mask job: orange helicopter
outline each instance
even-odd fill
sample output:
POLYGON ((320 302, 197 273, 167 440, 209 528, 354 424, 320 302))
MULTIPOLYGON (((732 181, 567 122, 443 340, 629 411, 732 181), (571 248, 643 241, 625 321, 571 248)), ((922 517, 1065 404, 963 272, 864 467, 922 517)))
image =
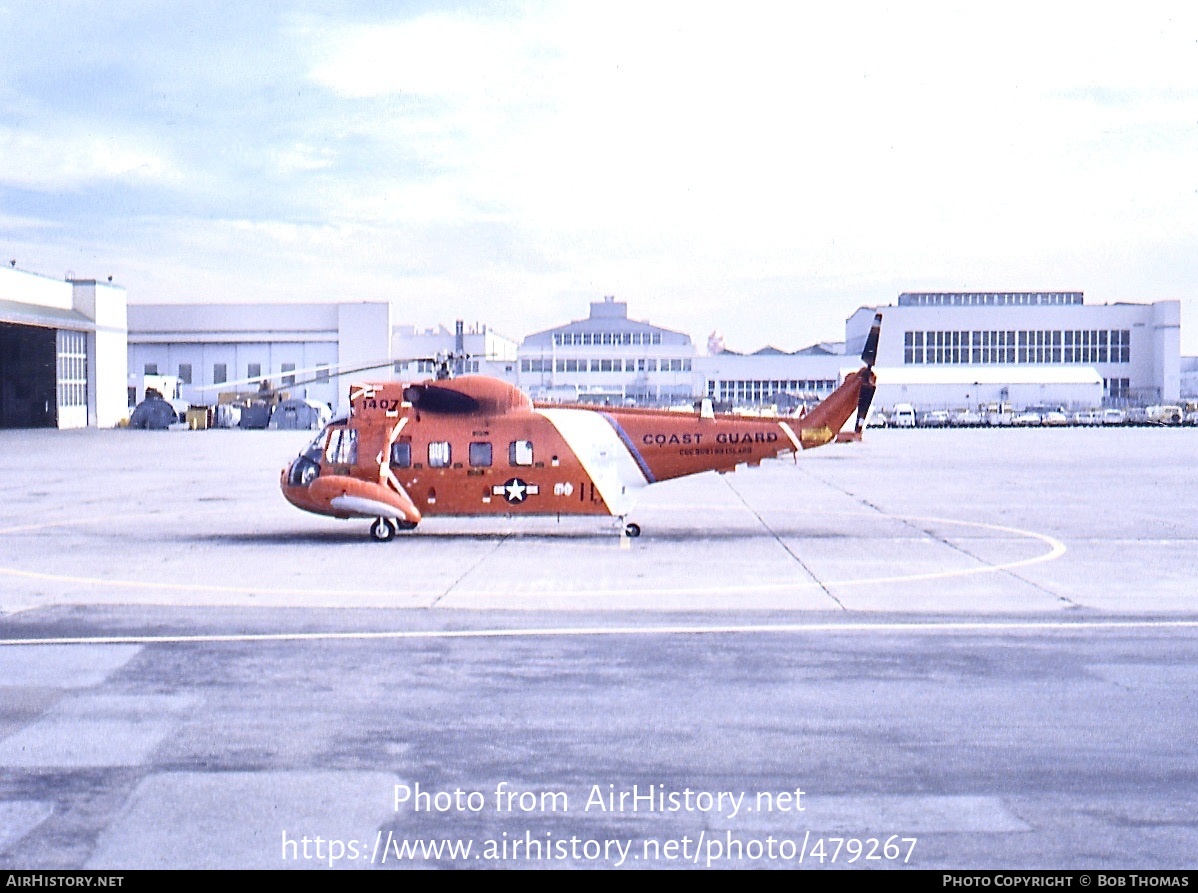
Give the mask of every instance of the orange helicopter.
POLYGON ((605 515, 618 517, 627 537, 639 536, 640 526, 624 522, 640 490, 649 484, 707 471, 723 472, 832 442, 855 410, 858 415, 850 439, 859 439, 876 388, 875 365, 882 316, 877 314, 862 354, 863 368, 848 375, 834 392, 800 418, 762 418, 712 412, 709 400, 694 414, 664 410, 536 403, 508 382, 476 374, 450 379, 446 363, 436 379, 415 383, 393 382, 351 385, 349 417, 331 422, 280 475, 284 498, 300 509, 341 519, 374 518, 369 534, 379 542, 391 541, 400 530, 412 530, 426 516, 605 515))

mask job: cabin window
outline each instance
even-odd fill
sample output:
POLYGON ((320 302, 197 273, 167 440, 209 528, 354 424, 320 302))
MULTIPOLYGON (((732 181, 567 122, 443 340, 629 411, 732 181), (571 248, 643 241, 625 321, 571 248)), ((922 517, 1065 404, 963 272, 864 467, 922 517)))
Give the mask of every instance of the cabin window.
POLYGON ((531 466, 533 463, 533 446, 531 441, 524 440, 512 441, 509 448, 509 461, 512 466, 531 466))
POLYGON ((428 460, 429 466, 434 468, 441 467, 448 467, 451 463, 451 446, 449 442, 440 441, 442 442, 430 442, 428 446, 428 460))
POLYGON ((489 442, 472 442, 469 446, 469 464, 473 467, 490 467, 492 464, 492 444, 489 442))
POLYGON ((350 428, 334 428, 331 432, 325 455, 327 462, 331 464, 346 465, 356 464, 357 458, 357 430, 350 428))
POLYGON ((411 442, 392 443, 390 455, 390 462, 391 466, 401 468, 410 468, 412 461, 411 442))

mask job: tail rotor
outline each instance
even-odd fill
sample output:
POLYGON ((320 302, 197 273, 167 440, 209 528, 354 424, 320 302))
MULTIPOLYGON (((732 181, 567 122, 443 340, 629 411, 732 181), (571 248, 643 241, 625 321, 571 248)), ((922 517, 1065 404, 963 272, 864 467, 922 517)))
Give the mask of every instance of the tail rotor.
POLYGON ((873 372, 873 366, 876 361, 879 343, 882 318, 881 313, 877 313, 875 317, 861 356, 862 362, 866 365, 857 373, 862 382, 859 394, 855 433, 860 435, 865 424, 876 390, 876 378, 873 372))

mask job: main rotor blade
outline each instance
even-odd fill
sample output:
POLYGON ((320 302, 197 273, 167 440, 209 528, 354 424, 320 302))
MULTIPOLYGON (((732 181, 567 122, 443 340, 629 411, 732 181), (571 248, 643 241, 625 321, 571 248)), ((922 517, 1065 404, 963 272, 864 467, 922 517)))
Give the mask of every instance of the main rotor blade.
POLYGON ((270 387, 271 391, 307 384, 386 367, 392 364, 393 360, 378 360, 363 364, 340 364, 329 366, 316 366, 287 371, 274 372, 247 378, 229 380, 209 385, 193 386, 193 390, 200 392, 234 388, 240 385, 257 385, 264 381, 270 383, 276 380, 281 382, 283 378, 296 378, 296 383, 270 387), (300 381, 303 376, 308 377, 300 381))
POLYGON ((404 389, 404 399, 420 410, 434 413, 453 414, 470 414, 480 411, 480 404, 474 397, 449 388, 439 387, 432 384, 417 384, 404 389))

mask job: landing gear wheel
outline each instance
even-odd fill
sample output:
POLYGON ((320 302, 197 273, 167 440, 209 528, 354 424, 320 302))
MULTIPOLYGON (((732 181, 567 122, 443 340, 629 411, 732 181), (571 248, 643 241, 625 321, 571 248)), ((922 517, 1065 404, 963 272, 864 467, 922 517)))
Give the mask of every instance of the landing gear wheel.
POLYGON ((627 537, 632 538, 640 537, 641 529, 637 523, 628 523, 624 529, 624 533, 627 537))
POLYGON ((385 518, 380 517, 373 522, 370 528, 370 534, 375 541, 380 542, 387 542, 393 539, 396 534, 396 528, 390 520, 385 518))

